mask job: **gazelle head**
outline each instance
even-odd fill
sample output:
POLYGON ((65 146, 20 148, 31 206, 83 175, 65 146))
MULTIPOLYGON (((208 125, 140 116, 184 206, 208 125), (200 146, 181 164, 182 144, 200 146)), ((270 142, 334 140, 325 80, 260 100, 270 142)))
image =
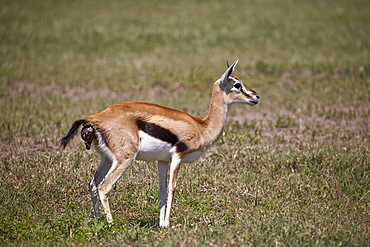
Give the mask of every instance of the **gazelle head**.
POLYGON ((221 77, 219 82, 221 90, 225 92, 226 96, 225 94, 227 104, 247 104, 253 106, 259 103, 260 98, 256 92, 244 86, 241 80, 236 77, 233 73, 235 67, 238 62, 238 60, 228 67, 228 68, 225 72, 221 77))

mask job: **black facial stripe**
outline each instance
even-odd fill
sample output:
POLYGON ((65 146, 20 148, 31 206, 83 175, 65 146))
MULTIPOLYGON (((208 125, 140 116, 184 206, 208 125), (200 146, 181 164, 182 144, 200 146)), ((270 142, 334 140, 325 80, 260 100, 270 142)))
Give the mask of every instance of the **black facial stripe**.
POLYGON ((243 93, 246 97, 251 98, 252 98, 250 95, 245 92, 243 88, 241 88, 242 95, 243 93))
POLYGON ((137 125, 139 129, 151 136, 158 139, 171 144, 172 146, 176 146, 177 147, 177 151, 182 152, 186 150, 187 150, 187 148, 186 144, 180 141, 179 140, 177 136, 170 131, 157 125, 153 123, 146 122, 141 120, 137 120, 137 125))

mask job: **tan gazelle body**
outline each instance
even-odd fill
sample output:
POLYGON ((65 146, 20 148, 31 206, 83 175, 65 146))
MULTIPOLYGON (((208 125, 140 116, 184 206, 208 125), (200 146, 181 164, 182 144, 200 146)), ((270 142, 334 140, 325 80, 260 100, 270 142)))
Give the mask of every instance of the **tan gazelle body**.
POLYGON ((60 140, 63 149, 72 140, 81 125, 83 126, 81 134, 88 150, 92 145, 101 158, 100 164, 90 184, 90 190, 95 216, 99 216, 99 210, 98 197, 99 197, 108 221, 113 221, 108 201, 108 194, 115 183, 135 160, 158 161, 160 196, 160 227, 169 227, 169 221, 172 203, 180 164, 195 162, 215 143, 222 133, 229 108, 233 104, 257 105, 260 99, 256 92, 245 87, 241 81, 232 73, 238 61, 235 61, 214 84, 209 112, 205 119, 196 118, 186 113, 151 103, 139 102, 127 102, 111 106, 101 112, 76 120, 73 124, 67 135, 60 140), (168 163, 170 164, 168 184, 167 179, 168 163))

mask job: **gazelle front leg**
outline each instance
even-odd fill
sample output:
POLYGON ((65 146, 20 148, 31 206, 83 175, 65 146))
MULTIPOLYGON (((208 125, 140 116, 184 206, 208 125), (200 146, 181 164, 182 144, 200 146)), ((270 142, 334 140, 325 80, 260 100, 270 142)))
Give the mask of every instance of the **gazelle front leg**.
POLYGON ((167 193, 167 178, 168 162, 162 161, 158 161, 158 170, 159 178, 160 198, 160 227, 166 227, 165 220, 166 207, 167 193))
POLYGON ((171 210, 171 209, 173 202, 174 194, 176 187, 178 173, 180 166, 182 160, 181 160, 180 156, 176 153, 175 152, 172 156, 170 167, 170 172, 168 186, 168 194, 166 210, 166 214, 165 219, 161 227, 168 228, 170 224, 169 225, 169 221, 171 210))

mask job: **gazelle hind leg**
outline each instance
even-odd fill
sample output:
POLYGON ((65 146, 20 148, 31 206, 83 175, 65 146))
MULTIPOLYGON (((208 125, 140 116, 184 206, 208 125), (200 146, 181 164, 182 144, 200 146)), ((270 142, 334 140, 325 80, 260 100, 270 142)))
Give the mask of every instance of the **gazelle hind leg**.
POLYGON ((98 191, 97 186, 99 185, 106 175, 111 167, 112 163, 113 162, 108 159, 103 157, 101 157, 100 164, 97 171, 96 172, 89 185, 89 188, 92 202, 94 211, 94 216, 96 217, 100 217, 100 213, 98 199, 98 191))
POLYGON ((94 216, 96 217, 100 217, 100 213, 98 199, 98 191, 95 184, 94 177, 89 184, 90 194, 94 211, 94 216))
POLYGON ((159 178, 160 198, 160 226, 162 227, 166 227, 165 224, 166 203, 167 197, 167 177, 168 163, 164 161, 158 161, 158 170, 159 178))
POLYGON ((126 159, 121 162, 113 162, 113 163, 110 169, 104 179, 97 187, 101 203, 105 213, 108 222, 112 222, 113 220, 110 209, 109 204, 108 198, 108 194, 118 179, 123 175, 130 165, 134 162, 136 154, 134 154, 130 156, 126 156, 126 159))
POLYGON ((175 152, 172 156, 170 167, 170 172, 168 186, 168 196, 167 200, 166 213, 165 220, 162 226, 160 227, 168 228, 170 224, 169 221, 171 210, 172 205, 177 181, 178 173, 180 166, 182 160, 181 160, 180 156, 176 153, 175 152))

